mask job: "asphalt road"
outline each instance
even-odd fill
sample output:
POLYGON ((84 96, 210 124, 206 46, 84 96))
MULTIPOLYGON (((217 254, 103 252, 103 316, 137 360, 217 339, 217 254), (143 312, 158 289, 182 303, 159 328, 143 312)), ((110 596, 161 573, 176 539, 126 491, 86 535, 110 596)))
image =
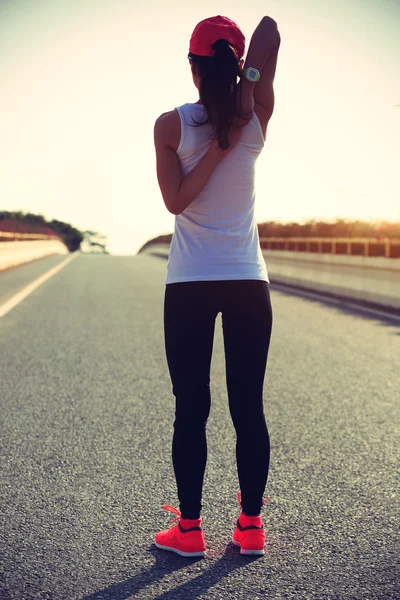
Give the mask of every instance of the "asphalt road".
MULTIPOLYGON (((242 557, 230 541, 238 511, 236 497, 238 486, 234 457, 234 433, 228 412, 220 315, 217 325, 211 375, 212 407, 208 429, 209 456, 204 491, 204 527, 209 552, 204 560, 185 559, 154 547, 152 540, 156 530, 167 527, 172 517, 161 508, 162 504, 177 505, 170 451, 174 403, 164 351, 162 319, 166 261, 160 258, 142 255, 135 257, 79 256, 0 320, 0 508, 1 600, 234 599, 275 599, 388 600, 400 598, 398 486, 400 360, 400 325, 272 289, 274 325, 265 384, 265 409, 271 437, 271 471, 266 493, 272 497, 262 510, 268 538, 266 555, 260 558, 242 557)), ((1 299, 20 286, 52 266, 48 260, 0 274, 1 299)))

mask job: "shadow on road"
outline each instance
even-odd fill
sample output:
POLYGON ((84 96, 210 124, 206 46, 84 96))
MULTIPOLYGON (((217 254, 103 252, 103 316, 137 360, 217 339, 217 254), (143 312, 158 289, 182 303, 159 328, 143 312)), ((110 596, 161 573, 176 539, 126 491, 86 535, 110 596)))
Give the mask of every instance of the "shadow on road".
POLYGON ((166 253, 158 252, 149 252, 149 255, 159 257, 157 258, 162 258, 166 260, 168 260, 168 255, 164 254, 166 253))
MULTIPOLYGON (((83 597, 79 600, 125 600, 154 583, 161 580, 166 575, 187 568, 204 559, 190 559, 181 557, 173 553, 160 550, 153 544, 148 551, 157 560, 152 567, 139 573, 131 578, 89 595, 83 597)), ((210 567, 197 576, 156 596, 157 600, 161 600, 185 598, 195 599, 202 595, 222 579, 235 570, 246 567, 249 563, 264 557, 256 556, 243 556, 238 553, 238 549, 230 542, 226 548, 223 556, 217 560, 212 562, 210 567)))

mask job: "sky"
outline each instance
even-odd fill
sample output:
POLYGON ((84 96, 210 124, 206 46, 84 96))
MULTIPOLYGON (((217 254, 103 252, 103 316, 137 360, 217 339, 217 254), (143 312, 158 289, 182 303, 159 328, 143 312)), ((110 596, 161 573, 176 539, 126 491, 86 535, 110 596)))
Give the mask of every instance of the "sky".
POLYGON ((153 136, 154 123, 159 115, 184 103, 198 101, 187 58, 190 35, 198 21, 220 13, 234 20, 246 36, 246 51, 254 30, 265 13, 276 20, 282 38, 275 81, 275 110, 268 127, 267 141, 256 167, 256 221, 305 222, 312 219, 333 220, 337 218, 400 221, 400 0, 275 0, 247 3, 235 0, 203 0, 199 2, 148 0, 0 0, 0 209, 29 211, 71 223, 78 228, 96 230, 108 236, 108 248, 114 254, 134 254, 149 239, 173 231, 175 217, 166 210, 157 182, 153 136))

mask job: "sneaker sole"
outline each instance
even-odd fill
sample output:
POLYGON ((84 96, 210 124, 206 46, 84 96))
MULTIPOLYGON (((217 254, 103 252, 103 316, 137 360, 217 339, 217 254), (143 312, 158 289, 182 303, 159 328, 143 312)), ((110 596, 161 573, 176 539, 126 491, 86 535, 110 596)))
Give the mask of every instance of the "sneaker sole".
POLYGON ((232 541, 234 545, 240 547, 240 554, 245 555, 264 555, 266 550, 262 549, 251 549, 243 550, 241 547, 240 542, 236 541, 233 537, 232 541))
POLYGON ((156 542, 154 542, 156 546, 160 549, 164 550, 171 551, 181 556, 188 557, 204 557, 205 555, 205 551, 195 552, 185 552, 176 548, 172 547, 164 546, 156 542))

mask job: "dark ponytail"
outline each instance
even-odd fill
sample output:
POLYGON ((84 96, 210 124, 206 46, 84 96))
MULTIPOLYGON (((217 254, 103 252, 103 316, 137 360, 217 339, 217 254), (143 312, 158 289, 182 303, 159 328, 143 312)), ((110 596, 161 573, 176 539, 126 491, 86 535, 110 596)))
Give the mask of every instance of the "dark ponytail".
POLYGON ((193 119, 197 127, 209 123, 213 126, 214 134, 213 139, 217 139, 220 148, 226 150, 229 146, 228 135, 235 117, 241 116, 237 107, 237 77, 240 77, 239 61, 233 48, 225 39, 219 39, 213 45, 214 55, 210 57, 195 55, 189 52, 189 58, 197 65, 200 82, 200 97, 206 109, 207 119, 200 123, 193 119))

